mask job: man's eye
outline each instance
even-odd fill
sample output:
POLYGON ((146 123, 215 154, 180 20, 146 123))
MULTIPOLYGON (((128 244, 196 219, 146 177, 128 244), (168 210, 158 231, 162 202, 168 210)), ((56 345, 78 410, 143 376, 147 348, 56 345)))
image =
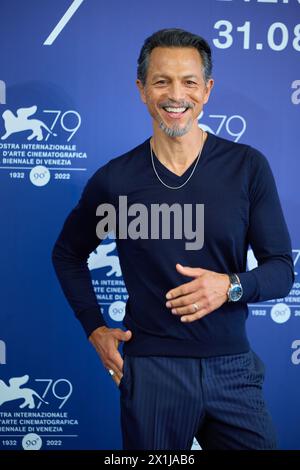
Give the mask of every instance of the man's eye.
POLYGON ((155 83, 157 84, 164 84, 167 82, 164 80, 160 80, 155 83))
POLYGON ((196 82, 189 80, 188 80, 185 82, 189 85, 196 85, 196 82))

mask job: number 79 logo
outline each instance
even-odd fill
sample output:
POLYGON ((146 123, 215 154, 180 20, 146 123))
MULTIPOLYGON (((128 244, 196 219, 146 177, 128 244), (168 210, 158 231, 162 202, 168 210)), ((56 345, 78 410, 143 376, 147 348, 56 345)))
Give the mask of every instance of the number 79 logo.
POLYGON ((238 115, 230 115, 232 116, 224 115, 216 115, 212 114, 208 115, 208 117, 215 120, 213 124, 217 124, 213 128, 204 123, 201 122, 204 112, 202 111, 198 118, 199 127, 205 131, 210 132, 218 136, 224 128, 228 134, 232 137, 234 137, 234 142, 238 142, 241 137, 245 133, 247 125, 246 126, 246 121, 242 116, 238 115))
MULTIPOLYGON (((69 380, 65 379, 59 379, 55 381, 52 379, 35 379, 36 382, 45 382, 45 388, 42 394, 42 398, 45 399, 48 394, 52 392, 53 396, 61 402, 58 408, 61 409, 68 400, 72 394, 73 390, 72 384, 69 380), (63 390, 57 390, 61 388, 63 390)), ((41 402, 37 405, 37 409, 41 407, 41 402)))
MULTIPOLYGON (((67 132, 69 136, 67 140, 69 142, 78 130, 81 124, 81 118, 80 114, 76 111, 72 110, 65 111, 63 114, 61 110, 43 110, 44 113, 53 114, 53 119, 49 127, 52 132, 58 122, 63 130, 67 132), (68 119, 70 122, 70 118, 74 122, 74 126, 68 126, 67 123, 68 119)), ((49 131, 44 141, 47 141, 50 135, 49 131)))

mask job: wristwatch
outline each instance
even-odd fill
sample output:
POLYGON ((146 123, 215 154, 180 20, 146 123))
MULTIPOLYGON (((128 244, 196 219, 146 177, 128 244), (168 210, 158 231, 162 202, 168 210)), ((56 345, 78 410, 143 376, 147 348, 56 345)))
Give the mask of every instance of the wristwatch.
POLYGON ((232 273, 230 274, 229 275, 230 283, 230 287, 227 292, 228 300, 228 302, 236 302, 240 300, 243 294, 243 289, 239 278, 236 273, 232 273))

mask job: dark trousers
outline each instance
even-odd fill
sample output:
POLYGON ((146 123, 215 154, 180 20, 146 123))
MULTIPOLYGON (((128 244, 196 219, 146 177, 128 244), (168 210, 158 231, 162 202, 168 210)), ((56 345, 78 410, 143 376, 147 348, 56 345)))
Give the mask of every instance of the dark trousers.
POLYGON ((258 356, 252 350, 241 354, 204 358, 162 357, 158 356, 142 357, 124 356, 124 374, 120 386, 121 423, 123 442, 123 449, 166 450, 190 450, 194 435, 203 449, 232 449, 237 450, 276 449, 276 438, 274 428, 263 398, 262 387, 264 376, 264 365, 258 356))

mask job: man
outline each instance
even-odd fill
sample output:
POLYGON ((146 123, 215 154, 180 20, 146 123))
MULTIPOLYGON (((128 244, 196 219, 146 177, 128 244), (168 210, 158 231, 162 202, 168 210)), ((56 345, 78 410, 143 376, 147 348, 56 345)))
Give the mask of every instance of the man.
POLYGON ((264 367, 262 362, 249 346, 245 330, 247 303, 287 296, 294 279, 290 241, 272 174, 266 158, 250 146, 233 143, 202 131, 198 125, 198 117, 209 97, 213 85, 210 47, 203 38, 179 29, 166 29, 158 32, 146 39, 139 57, 137 86, 152 118, 153 136, 134 149, 102 166, 89 181, 76 208, 70 214, 55 246, 53 256, 54 264, 65 294, 103 363, 120 389, 123 449, 190 449, 195 435, 203 449, 273 449, 277 446, 274 429, 262 395, 264 367), (117 246, 123 275, 129 295, 124 322, 127 330, 107 328, 94 294, 86 261, 89 254, 99 243, 104 231, 99 229, 99 216, 105 213, 98 207, 105 203, 116 208, 119 222, 115 225, 117 246), (163 227, 152 227, 152 238, 145 235, 152 219, 146 218, 139 228, 141 236, 129 237, 119 233, 124 211, 117 203, 124 196, 130 209, 127 215, 136 215, 136 204, 142 203, 149 211, 160 204, 171 208, 175 219, 175 208, 192 208, 188 221, 183 221, 178 234, 178 217, 173 231, 164 231, 170 220, 163 211, 163 227), (203 243, 186 245, 190 238, 186 225, 199 209, 199 204, 204 205, 204 225, 196 225, 195 237, 203 230, 203 243), (246 255, 250 243, 258 262, 258 267, 246 273, 246 255), (124 362, 117 349, 124 340, 124 362))

